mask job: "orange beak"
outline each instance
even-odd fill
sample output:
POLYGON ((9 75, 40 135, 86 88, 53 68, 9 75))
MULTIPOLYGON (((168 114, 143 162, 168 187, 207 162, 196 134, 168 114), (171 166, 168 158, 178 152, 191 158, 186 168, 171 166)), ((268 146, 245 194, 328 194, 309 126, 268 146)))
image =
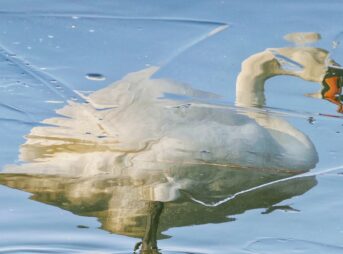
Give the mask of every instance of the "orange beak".
POLYGON ((338 105, 338 112, 343 113, 343 105, 341 101, 341 97, 343 80, 343 70, 338 69, 330 67, 329 68, 322 82, 323 88, 321 92, 322 94, 322 98, 329 101, 334 104, 338 105))

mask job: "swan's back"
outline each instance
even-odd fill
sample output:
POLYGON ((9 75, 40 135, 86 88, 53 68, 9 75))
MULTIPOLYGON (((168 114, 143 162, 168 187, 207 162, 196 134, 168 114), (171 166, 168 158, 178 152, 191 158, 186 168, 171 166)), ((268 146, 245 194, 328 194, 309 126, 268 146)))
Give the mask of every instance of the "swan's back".
MULTIPOLYGON (((248 167, 302 171, 307 170, 314 167, 318 159, 314 146, 306 136, 283 120, 267 115, 262 116, 272 122, 274 127, 259 123, 252 118, 225 107, 206 103, 204 99, 218 97, 213 94, 194 89, 189 86, 168 80, 150 78, 157 68, 151 68, 138 72, 132 73, 110 86, 93 93, 87 98, 88 102, 82 104, 73 102, 56 112, 62 116, 44 120, 45 124, 53 125, 33 128, 21 150, 21 159, 25 161, 43 161, 50 164, 56 157, 55 164, 64 163, 58 161, 59 155, 66 154, 70 161, 66 163, 74 166, 73 158, 79 160, 76 156, 94 152, 103 153, 109 158, 100 163, 122 163, 126 165, 135 165, 139 168, 144 168, 144 164, 154 161, 195 164, 216 164, 225 166, 232 165, 242 167, 248 167), (175 99, 167 94, 182 95, 184 100, 175 99), (283 130, 276 131, 277 126, 283 126, 283 130)), ((84 156, 82 165, 93 162, 95 158, 84 156)), ((67 165, 63 165, 65 171, 69 170, 67 165)))

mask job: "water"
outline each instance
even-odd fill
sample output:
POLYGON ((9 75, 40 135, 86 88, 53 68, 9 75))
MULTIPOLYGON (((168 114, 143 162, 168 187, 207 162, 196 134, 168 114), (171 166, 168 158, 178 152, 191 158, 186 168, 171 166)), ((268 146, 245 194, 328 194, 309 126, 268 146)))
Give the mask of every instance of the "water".
POLYGON ((4 0, 0 8, 0 130, 1 134, 0 215, 0 253, 133 253, 134 247, 152 249, 146 253, 173 253, 227 253, 250 254, 289 253, 341 253, 343 248, 342 190, 343 162, 340 152, 343 148, 343 116, 340 112, 339 87, 331 86, 342 63, 340 17, 343 6, 340 1, 318 1, 256 2, 210 1, 136 2, 110 1, 73 3, 40 1, 4 0), (326 72, 329 65, 336 70, 330 74, 326 72), (325 77, 327 87, 321 83, 325 77))

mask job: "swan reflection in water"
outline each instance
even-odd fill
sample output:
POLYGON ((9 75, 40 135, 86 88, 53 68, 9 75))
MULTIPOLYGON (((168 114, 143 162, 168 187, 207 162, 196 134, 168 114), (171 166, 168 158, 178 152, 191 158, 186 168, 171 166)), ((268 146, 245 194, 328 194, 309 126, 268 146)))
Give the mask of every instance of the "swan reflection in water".
MULTIPOLYGON (((0 176, 0 183, 5 185, 32 193, 32 199, 59 207, 79 215, 97 217, 101 223, 101 228, 107 231, 143 239, 141 253, 158 253, 157 240, 168 237, 162 233, 170 228, 197 224, 218 223, 232 220, 232 215, 239 214, 250 209, 265 208, 265 213, 278 209, 293 209, 286 206, 275 206, 282 201, 304 193, 317 184, 314 176, 307 176, 256 188, 267 183, 303 173, 315 167, 318 157, 315 147, 305 134, 274 114, 257 110, 237 111, 224 106, 207 103, 206 99, 218 96, 170 80, 150 78, 159 68, 152 67, 141 71, 128 74, 121 80, 86 97, 87 103, 72 102, 56 112, 61 116, 42 121, 48 126, 34 127, 28 135, 26 143, 21 146, 20 159, 25 162, 20 165, 9 165, 0 176), (231 196, 236 197, 227 202, 220 202, 231 196), (183 96, 183 100, 176 99, 172 94, 183 96)), ((250 57, 243 62, 236 86, 236 104, 241 107, 263 107, 265 102, 264 93, 264 80, 276 75, 291 75, 319 83, 323 82, 329 64, 334 65, 326 50, 310 47, 268 49, 250 57), (285 61, 297 66, 297 68, 284 68, 285 61)))

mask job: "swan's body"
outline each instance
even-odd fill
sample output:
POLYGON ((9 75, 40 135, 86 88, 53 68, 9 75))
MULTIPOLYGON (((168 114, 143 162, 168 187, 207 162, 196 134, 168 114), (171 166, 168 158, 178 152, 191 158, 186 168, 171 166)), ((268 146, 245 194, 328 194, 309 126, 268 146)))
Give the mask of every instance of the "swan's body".
MULTIPOLYGON (((43 166, 55 159, 56 164, 66 162, 63 168, 66 174, 73 172, 74 164, 80 163, 78 158, 74 163, 69 152, 107 152, 108 159, 101 158, 100 164, 113 163, 141 168, 152 162, 228 165, 266 169, 284 169, 299 172, 313 168, 318 160, 316 150, 307 136, 284 120, 265 113, 250 112, 241 114, 227 108, 205 103, 198 98, 216 97, 216 95, 194 89, 186 85, 167 80, 150 78, 158 67, 152 67, 147 69, 129 74, 119 81, 86 97, 87 104, 72 103, 57 111, 62 117, 48 119, 43 122, 54 126, 33 128, 21 150, 21 159, 25 161, 39 161, 43 171, 47 167, 43 166), (174 94, 192 98, 185 101, 171 99, 164 94, 174 94)), ((264 82, 267 78, 277 75, 292 75, 313 81, 319 81, 325 73, 328 55, 326 51, 315 48, 284 48, 267 50, 252 56, 242 63, 242 71, 237 79, 236 101, 239 106, 264 105, 264 82), (283 70, 275 56, 275 52, 291 59, 303 67, 300 71, 283 70)), ((88 161, 84 158, 81 164, 94 165, 94 159, 88 161)), ((83 171, 89 171, 90 167, 84 167, 83 171)), ((36 163, 35 168, 40 168, 36 163)))

